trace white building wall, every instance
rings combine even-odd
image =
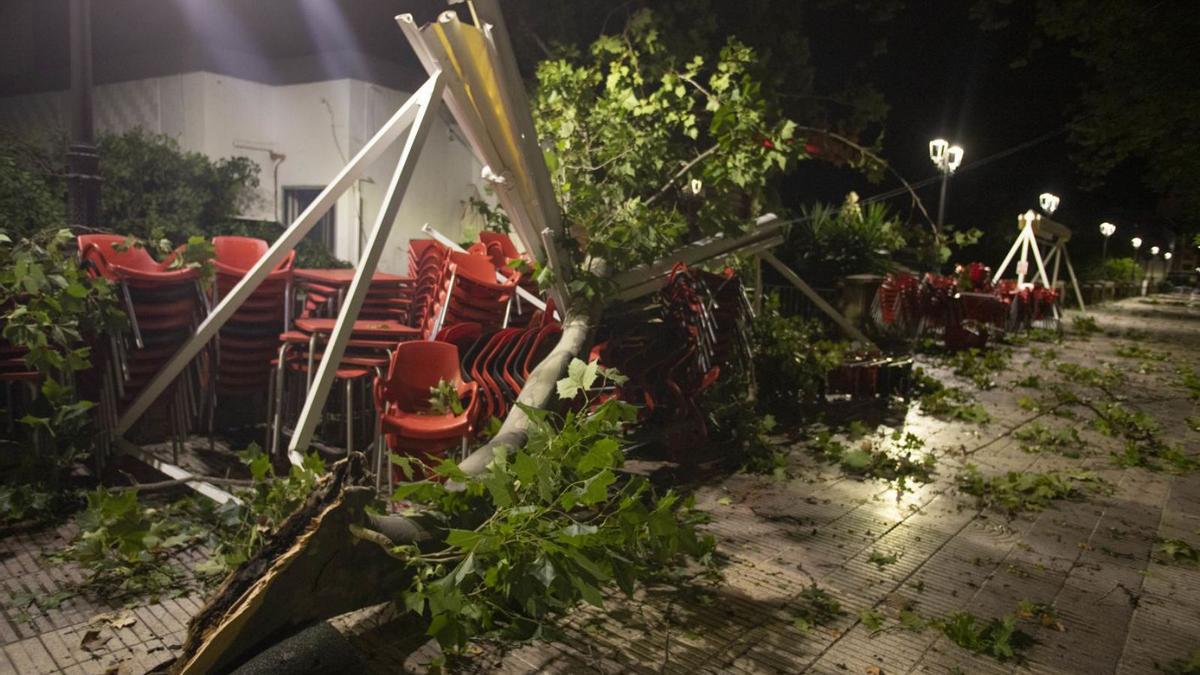
[[[206,72],[193,73],[97,86],[95,96],[97,130],[118,133],[140,128],[175,138],[185,150],[198,151],[214,159],[246,155],[261,167],[259,197],[242,217],[274,221],[282,217],[282,192],[285,187],[324,187],[407,99],[407,94],[357,80],[336,80],[278,87]],[[440,115],[426,143],[380,262],[382,271],[406,273],[408,239],[423,237],[420,228],[427,221],[452,238],[461,238],[465,222],[472,220],[464,204],[468,197],[481,194],[480,165],[447,124],[447,115]],[[336,204],[335,256],[355,261],[380,209],[382,199],[399,156],[398,142]],[[67,92],[0,98],[0,127],[24,134],[67,129]],[[285,155],[276,175],[269,152]]]

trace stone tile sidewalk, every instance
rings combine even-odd
[[[1146,673],[1200,646],[1200,569],[1155,563],[1150,554],[1159,538],[1180,538],[1200,547],[1200,474],[1178,475],[1115,466],[1109,457],[1121,444],[1092,430],[1085,419],[1040,418],[1048,427],[1075,426],[1090,448],[1079,458],[1024,452],[1011,433],[1038,414],[1019,407],[1013,381],[1046,370],[1032,350],[1053,347],[1059,360],[1095,367],[1104,362],[1117,364],[1128,375],[1121,396],[1162,423],[1165,438],[1200,456],[1200,436],[1185,421],[1200,410],[1177,383],[1176,367],[1200,368],[1200,310],[1165,298],[1153,304],[1135,298],[1094,312],[1104,333],[1055,345],[1034,343],[1015,349],[1011,367],[994,390],[974,392],[993,418],[987,426],[942,421],[909,411],[903,429],[921,437],[938,458],[935,481],[899,494],[885,482],[853,480],[799,447],[788,450],[794,479],[784,481],[739,473],[698,489],[697,500],[714,517],[709,525],[725,563],[721,582],[643,589],[631,600],[613,595],[602,609],[582,606],[562,621],[566,640],[528,644],[506,649],[483,645],[454,667],[464,671],[512,673],[579,672],[1048,673]],[[43,557],[67,544],[75,532],[72,524],[0,540],[0,581],[8,598],[0,612],[0,673],[139,673],[169,658],[180,645],[187,619],[199,610],[200,598],[184,597],[126,610],[96,598],[74,596],[47,610],[13,601],[31,595],[48,598],[81,582],[79,570]],[[1055,605],[1063,630],[1022,624],[1037,641],[1021,665],[1000,662],[963,650],[932,629],[914,633],[900,627],[898,613],[907,607],[932,617],[966,609],[984,619],[1011,614],[1021,599]],[[970,462],[987,476],[1008,471],[1093,470],[1116,487],[1111,494],[1055,503],[1051,508],[1013,518],[977,508],[973,497],[958,493],[954,477]],[[433,645],[401,650],[414,636],[389,633],[390,623],[376,629],[348,632],[376,672],[423,671],[439,654]],[[802,632],[793,625],[803,590],[815,583],[840,601],[845,613],[832,623]],[[1162,362],[1117,356],[1117,349],[1133,344],[1170,355]],[[865,609],[882,615],[882,626],[870,631],[859,615]],[[950,383],[957,379],[947,369],[925,363],[932,374]]]

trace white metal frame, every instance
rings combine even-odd
[[[557,238],[562,236],[561,217],[537,139],[532,118],[498,2],[494,0],[475,0],[471,9],[478,26],[462,25],[453,12],[443,13],[436,23],[419,29],[409,14],[395,17],[430,77],[395,113],[271,247],[266,254],[211,311],[188,340],[116,420],[115,436],[124,436],[276,267],[300,242],[346,190],[407,131],[407,137],[381,209],[355,273],[289,445],[288,456],[293,463],[301,462],[300,452],[309,446],[370,282],[415,168],[415,163],[435,117],[432,110],[444,101],[477,158],[484,164],[483,175],[497,186],[497,194],[526,250],[540,260],[559,260]],[[561,312],[569,309],[564,278],[560,276],[551,292]],[[172,466],[173,475],[187,472]]]
[[[1086,309],[1075,273],[1066,250],[1066,243],[1070,237],[1070,230],[1062,225],[1030,211],[1018,217],[1020,231],[1016,240],[993,277],[992,284],[998,283],[1015,257],[1020,253],[1016,268],[1018,288],[1026,286],[1025,278],[1028,273],[1029,257],[1031,252],[1037,267],[1037,273],[1033,278],[1039,278],[1047,288],[1055,288],[1059,277],[1060,263],[1065,261],[1069,276],[1080,310],[1086,314]],[[1039,225],[1043,228],[1042,236],[1052,248],[1049,254],[1044,259],[1041,253],[1038,234]],[[1052,276],[1047,274],[1046,267],[1052,260],[1054,264]],[[1052,309],[1055,320],[1061,318],[1056,304]]]

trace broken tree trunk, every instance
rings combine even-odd
[[[260,552],[233,573],[191,622],[184,648],[170,670],[176,673],[204,673],[228,671],[270,645],[310,625],[353,610],[392,600],[409,582],[409,569],[400,561],[388,555],[379,542],[362,540],[351,533],[351,525],[381,533],[395,544],[441,539],[433,536],[433,521],[397,516],[370,516],[365,509],[375,495],[364,475],[362,455],[356,454],[337,464],[300,509],[290,517]],[[598,312],[566,318],[560,340],[550,354],[533,370],[517,401],[540,410],[551,404],[557,384],[571,361],[584,350]],[[462,462],[461,467],[469,476],[484,472],[496,447],[520,448],[527,438],[529,419],[521,408],[514,405],[496,436]]]
[[[408,570],[374,543],[358,541],[349,535],[350,524],[365,523],[365,508],[374,496],[372,488],[364,487],[364,457],[356,453],[335,465],[305,502],[286,521],[259,552],[230,575],[190,624],[187,639],[171,670],[178,673],[226,672],[264,647],[314,621],[387,600],[393,590],[407,585]]]

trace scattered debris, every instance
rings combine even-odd
[[[1112,485],[1091,471],[1068,472],[1047,472],[1043,473],[1012,471],[995,477],[985,477],[974,464],[968,464],[966,469],[957,479],[959,488],[965,493],[977,497],[981,507],[988,507],[1014,514],[1025,511],[1042,510],[1056,500],[1069,499],[1082,499],[1089,492],[1111,491]]]

